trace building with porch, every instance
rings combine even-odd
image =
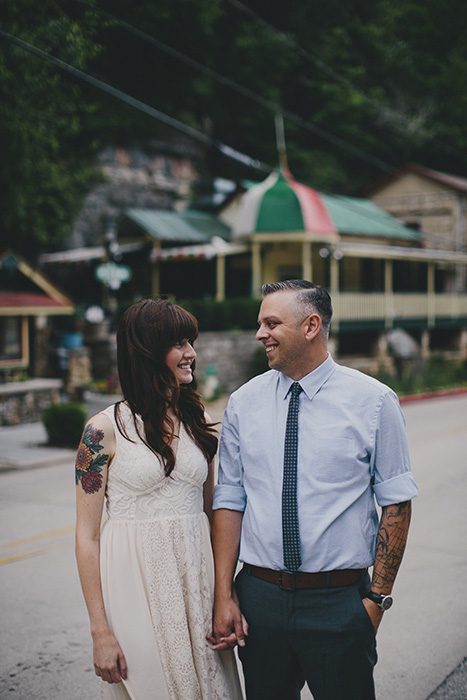
[[[194,210],[174,211],[133,208],[125,209],[116,222],[114,254],[133,270],[131,282],[119,291],[120,298],[134,299],[146,295],[170,295],[178,299],[260,298],[261,284],[289,278],[307,278],[330,289],[335,313],[331,333],[336,352],[341,356],[385,355],[385,335],[395,327],[411,334],[424,354],[437,350],[449,350],[464,358],[467,354],[467,292],[465,284],[467,253],[451,243],[454,233],[445,246],[429,247],[424,228],[403,223],[369,199],[323,194],[295,180],[284,166],[260,183],[249,183],[232,194],[214,214]],[[109,254],[109,246],[80,251],[81,261],[89,254],[95,265]],[[44,262],[76,259],[77,250],[42,257]]]

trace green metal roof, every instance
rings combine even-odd
[[[415,241],[420,239],[420,233],[404,225],[369,200],[350,197],[320,194],[339,233],[369,236],[381,236]]]
[[[126,216],[132,221],[142,228],[154,238],[162,242],[175,243],[203,243],[209,241],[210,236],[197,229],[187,221],[177,212],[150,209],[136,208],[130,208],[125,211]]]
[[[275,184],[263,194],[258,214],[256,226],[256,232],[267,231],[300,230],[304,230],[304,223],[302,214],[300,204],[296,195],[290,187],[288,182],[281,175]]]
[[[217,236],[228,241],[231,239],[231,230],[229,226],[216,217],[206,212],[191,209],[187,209],[179,214],[184,220],[196,229],[204,233],[210,238]]]

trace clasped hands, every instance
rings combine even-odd
[[[233,649],[237,644],[241,647],[245,646],[246,641],[245,639],[248,635],[248,624],[241,612],[238,603],[237,596],[234,594],[224,600],[217,600],[214,607],[213,626],[213,631],[212,635],[206,635],[206,639],[210,644],[213,651],[222,651],[228,649]]]

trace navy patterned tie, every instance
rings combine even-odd
[[[283,551],[285,567],[291,571],[296,571],[301,565],[299,530],[297,506],[297,463],[298,427],[299,395],[303,390],[299,383],[294,382],[291,387],[285,437],[282,504]]]

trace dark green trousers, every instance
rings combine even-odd
[[[249,634],[244,648],[239,648],[246,686],[247,700],[299,700],[301,688],[307,683],[315,700],[375,700],[373,670],[377,660],[376,641],[372,624],[362,602],[370,584],[368,575],[355,585],[337,588],[288,591],[250,575],[245,568],[237,575],[236,586],[242,611],[249,625]]]

